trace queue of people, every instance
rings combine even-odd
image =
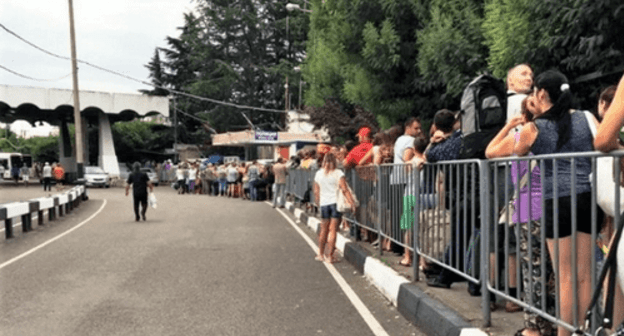
[[[507,259],[501,271],[506,273],[508,293],[526,302],[548,302],[544,310],[553,315],[558,305],[561,320],[570,324],[583,319],[591,298],[591,255],[596,243],[591,238],[592,229],[600,231],[600,250],[609,250],[614,230],[614,221],[599,209],[597,216],[598,228],[592,228],[591,191],[591,159],[578,158],[573,169],[569,160],[559,160],[555,171],[552,163],[546,163],[543,172],[538,165],[523,161],[511,164],[507,172],[510,176],[498,179],[501,211],[506,199],[512,198],[516,211],[510,214],[506,224],[520,223],[520,237],[516,237],[513,229],[505,230],[503,225],[492,225],[491,237],[498,236],[498,242],[509,242]],[[323,246],[328,238],[332,242],[336,219],[341,217],[327,203],[322,188],[330,178],[332,191],[344,178],[335,169],[354,170],[362,180],[367,180],[361,172],[368,166],[388,163],[412,165],[395,165],[389,177],[377,176],[376,181],[388,177],[389,193],[379,200],[382,208],[394,209],[389,226],[400,228],[405,235],[404,242],[410,244],[414,207],[414,193],[421,193],[421,209],[442,206],[451,210],[451,250],[459,252],[457,260],[463,260],[468,247],[462,245],[473,232],[462,232],[478,223],[463,223],[464,219],[480,221],[478,209],[464,209],[461,204],[471,204],[479,194],[461,193],[454,198],[443,197],[445,190],[457,190],[459,181],[439,180],[436,175],[431,181],[421,181],[421,190],[414,190],[409,179],[412,169],[421,169],[428,163],[461,159],[465,136],[462,131],[462,114],[448,110],[441,110],[436,113],[429,132],[424,132],[419,119],[411,118],[404,123],[373,135],[370,127],[362,127],[357,134],[357,142],[348,142],[344,146],[332,145],[324,159],[319,149],[303,151],[289,160],[289,168],[311,169],[320,168],[315,178],[315,194],[324,222],[319,239],[318,260],[332,260],[332,252],[324,255]],[[596,115],[576,110],[569,80],[561,72],[554,70],[545,71],[534,78],[532,69],[525,63],[510,69],[507,78],[507,123],[482,150],[488,158],[589,152],[595,149],[606,151],[624,148],[619,139],[619,132],[624,124],[624,77],[618,89],[614,86],[605,89],[600,96]],[[571,335],[570,331],[530,312],[525,312],[525,326],[517,335]],[[466,281],[457,273],[425,263],[420,265],[428,277],[428,286],[450,288],[453,282]],[[617,311],[614,320],[616,327],[624,320],[624,299],[619,289],[615,295]],[[505,245],[491,243],[488,253],[494,270],[495,260],[504,256]],[[388,239],[374,240],[373,233],[368,233],[368,241],[385,250],[393,250],[392,244]],[[411,266],[412,252],[406,249],[400,262],[401,266]],[[505,302],[505,311],[512,313],[523,309],[512,302]],[[538,269],[546,263],[547,274],[530,274],[529,269]],[[528,288],[539,288],[543,282],[547,287],[529,297]],[[541,230],[545,231],[547,251],[541,251]],[[480,295],[480,286],[469,286],[471,295]],[[577,224],[574,242],[572,229],[573,213]],[[555,283],[564,295],[555,296]],[[388,200],[404,200],[391,207]],[[506,180],[511,182],[509,191],[504,188]],[[392,229],[384,224],[381,228],[386,232]],[[516,244],[520,245],[520,255],[516,255]],[[594,140],[591,128],[598,130]],[[488,274],[491,282],[497,275]]]

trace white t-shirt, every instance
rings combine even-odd
[[[394,147],[394,164],[401,164],[405,163],[403,160],[403,155],[406,149],[410,148],[414,149],[414,142],[415,138],[411,136],[407,135],[401,135],[396,141]],[[393,170],[390,177],[390,184],[401,184],[407,182],[406,174],[402,170],[406,169],[402,165],[393,167]]]
[[[52,170],[51,166],[47,165],[48,166],[44,166],[43,171],[43,177],[46,178],[51,178],[52,176]]]
[[[236,168],[232,167],[229,167],[227,170],[227,181],[231,183],[235,182],[238,176],[238,172]]]
[[[325,173],[325,169],[321,169],[316,173],[314,181],[319,184],[320,190],[320,206],[325,206],[337,203],[337,190],[338,192],[340,178],[344,177],[344,173],[340,170],[336,169],[326,175]]]
[[[193,168],[189,170],[189,180],[194,181],[196,179],[197,171],[195,168]]]
[[[179,167],[176,171],[176,174],[177,180],[183,180],[185,179],[184,174],[184,169],[180,168]]]

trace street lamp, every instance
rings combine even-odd
[[[303,12],[312,13],[312,10],[304,9],[301,8],[300,5],[291,3],[288,3],[286,6],[287,11],[292,12],[290,11],[298,10]]]
[[[303,84],[302,80],[302,76],[300,73],[299,91],[299,102],[298,106],[300,110],[301,108],[302,90],[302,84]],[[294,66],[294,71],[298,72],[302,71],[301,70],[300,66],[296,66],[295,68]]]

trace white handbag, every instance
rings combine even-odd
[[[342,191],[340,187],[338,187],[337,194],[337,211],[342,213],[345,212],[350,212],[351,208],[348,202],[347,198]],[[355,207],[359,207],[359,202],[356,197],[354,192],[353,192],[348,183],[346,183],[347,187],[348,190],[351,195],[355,205]]]
[[[614,218],[616,211],[615,206],[615,193],[616,187],[614,171],[614,164],[619,163],[619,159],[615,161],[613,157],[599,157],[596,161],[596,177],[597,185],[595,186],[596,190],[597,203],[606,214]],[[585,115],[594,139],[596,137],[597,131],[591,113],[584,111]],[[624,210],[624,188],[619,187],[620,197],[620,205],[619,209],[620,213]],[[590,175],[590,181],[593,181],[591,174]]]
[[[154,193],[149,193],[148,197],[148,201],[149,205],[150,206],[155,209],[157,208],[157,201],[156,197]]]

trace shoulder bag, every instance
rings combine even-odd
[[[596,191],[597,203],[606,214],[612,217],[615,217],[616,210],[615,203],[615,194],[616,186],[614,170],[614,164],[617,164],[619,160],[615,160],[614,157],[607,156],[605,157],[600,157],[596,159]],[[593,138],[595,139],[597,132],[591,113],[584,111]],[[619,208],[620,214],[624,209],[624,188],[619,187],[620,197],[620,204]],[[590,176],[590,181],[594,181],[591,175]]]
[[[345,196],[340,187],[341,186],[338,186],[337,191],[337,211],[342,213],[343,212],[350,212],[351,210],[347,197]],[[356,208],[357,207],[359,206],[359,202],[357,198],[351,188],[347,182],[345,182],[348,190],[354,202]]]

